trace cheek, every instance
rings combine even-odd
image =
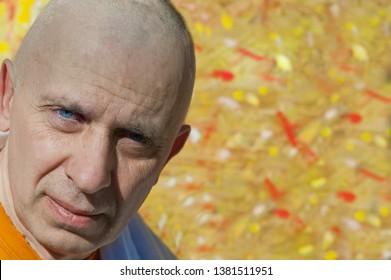
[[[29,118],[24,114],[18,112],[17,118],[11,120],[11,127],[9,135],[9,145],[8,149],[9,155],[9,166],[10,182],[12,187],[20,192],[31,193],[38,183],[41,178],[54,169],[61,163],[61,149],[57,138],[53,132],[42,122],[33,115]],[[67,147],[65,144],[63,147]]]
[[[128,222],[131,216],[135,214],[142,204],[148,195],[151,189],[157,180],[161,170],[161,166],[159,159],[150,159],[146,160],[133,160],[127,163],[120,163],[117,178],[118,182],[115,184],[118,188],[117,195],[118,195],[117,199],[119,203],[119,213],[118,217],[123,221]]]

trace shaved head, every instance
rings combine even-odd
[[[106,50],[105,56],[109,56],[119,49],[124,49],[131,51],[144,48],[148,45],[156,44],[155,48],[159,48],[174,60],[178,56],[182,56],[185,62],[182,79],[184,87],[178,99],[182,108],[187,108],[190,102],[195,76],[195,65],[194,48],[191,36],[182,17],[168,0],[116,0],[112,1],[100,0],[54,0],[49,3],[38,17],[26,35],[15,57],[15,87],[19,86],[30,73],[36,71],[33,66],[35,62],[42,63],[52,60],[52,55],[61,52],[72,52],[74,56],[91,57],[96,60],[96,51]]]

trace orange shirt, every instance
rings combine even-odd
[[[0,204],[0,260],[37,260],[41,259],[39,256],[31,247],[20,232],[15,228],[2,206]],[[96,251],[87,258],[89,260],[100,259],[99,251]]]
[[[37,260],[41,259],[35,251],[31,247],[20,232],[15,228],[5,211],[3,207],[0,205],[0,259],[3,260]]]

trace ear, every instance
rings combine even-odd
[[[176,138],[170,153],[167,159],[165,164],[167,164],[167,162],[181,151],[185,144],[189,136],[191,131],[191,127],[189,125],[183,124]]]
[[[9,59],[5,59],[2,64],[0,74],[0,131],[5,132],[9,131],[10,125],[10,118],[11,104],[14,93],[13,63]]]

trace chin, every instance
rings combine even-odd
[[[63,232],[59,233],[58,232],[50,234],[50,231],[45,231],[49,234],[40,235],[36,240],[47,250],[49,254],[48,258],[59,259],[82,259],[86,258],[98,248],[100,247],[101,241],[99,240],[93,240],[87,239],[75,234],[65,230],[54,230]]]

